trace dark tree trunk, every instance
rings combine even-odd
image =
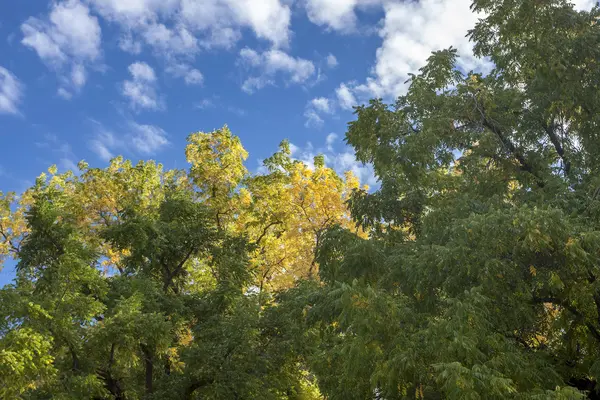
[[[154,366],[153,361],[153,356],[150,350],[146,345],[142,344],[141,347],[144,358],[145,366],[145,386],[146,394],[149,395],[153,392],[153,370]]]

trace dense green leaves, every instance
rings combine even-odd
[[[291,157],[290,143],[283,141],[279,151],[265,161],[266,175],[250,175],[242,163],[248,155],[228,129],[190,135],[186,151],[191,171],[165,171],[153,162],[131,163],[116,157],[106,169],[92,169],[82,162],[80,175],[57,175],[53,167],[20,197],[0,195],[0,256],[13,255],[18,261],[16,282],[0,290],[0,397],[30,399],[384,399],[565,399],[600,398],[600,149],[598,140],[600,108],[600,8],[578,13],[565,0],[475,0],[472,8],[483,16],[470,34],[477,55],[493,63],[485,74],[464,70],[456,49],[437,50],[417,74],[411,75],[407,92],[390,105],[377,98],[358,108],[345,136],[360,161],[372,164],[381,184],[375,192],[366,191],[349,173],[343,180],[317,156],[312,169]]]
[[[600,43],[599,10],[577,12],[565,1],[517,1],[474,1],[473,8],[485,15],[470,34],[478,56],[489,57],[496,67],[486,75],[461,70],[457,52],[453,48],[434,53],[419,74],[411,77],[408,92],[390,106],[377,99],[356,109],[357,119],[349,124],[347,138],[361,161],[372,163],[382,185],[374,194],[359,190],[350,202],[354,219],[371,234],[364,240],[343,229],[329,230],[317,250],[323,284],[296,295],[303,313],[295,322],[318,334],[318,340],[307,341],[306,357],[319,382],[322,393],[329,398],[354,399],[446,398],[450,399],[559,398],[597,397],[600,348],[599,219],[597,212],[597,138],[599,106],[597,51]]]

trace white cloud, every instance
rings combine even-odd
[[[380,33],[383,38],[383,45],[377,50],[376,63],[374,70],[374,80],[367,83],[373,94],[396,96],[406,90],[406,81],[409,73],[416,73],[425,63],[432,51],[439,50],[453,46],[458,49],[461,56],[459,62],[466,70],[483,66],[483,61],[474,58],[472,54],[472,45],[465,36],[468,29],[474,26],[478,16],[470,11],[471,0],[423,0],[418,3],[411,2],[390,4],[386,6],[386,13],[384,25]]]
[[[90,14],[89,8],[78,0],[69,0],[61,2],[54,3],[48,17],[43,19],[32,17],[26,20],[21,26],[21,30],[24,36],[20,43],[36,51],[42,61],[60,73],[63,73],[65,64],[72,64],[70,72],[61,78],[70,89],[76,91],[84,85],[86,73],[84,65],[98,60],[101,54],[101,29],[97,18]],[[67,92],[67,88],[63,88],[63,92]]]
[[[107,130],[100,124],[96,123],[98,126],[98,130],[96,134],[94,139],[89,142],[89,147],[98,157],[104,161],[108,161],[114,157],[115,157],[114,151],[120,148],[123,146],[122,142],[117,139],[113,133]]]
[[[338,66],[338,62],[336,57],[332,54],[329,54],[326,59],[327,65],[330,68],[334,68]]]
[[[174,64],[167,67],[166,72],[178,78],[183,78],[187,85],[199,85],[203,84],[204,78],[202,73],[197,69],[193,68],[187,64],[181,63],[177,63],[179,64]]]
[[[344,173],[346,171],[350,171],[359,178],[361,184],[366,184],[370,186],[373,186],[377,184],[377,180],[372,165],[364,164],[356,160],[354,153],[350,151],[345,151],[340,153],[335,153],[328,155],[326,153],[326,162],[340,174]]]
[[[581,10],[589,10],[595,6],[598,2],[597,0],[571,0],[574,4],[576,9]]]
[[[315,66],[311,61],[297,57],[293,57],[282,51],[278,50],[272,50],[266,51],[260,54],[253,50],[246,47],[240,51],[240,63],[250,68],[259,70],[260,75],[248,78],[242,85],[243,90],[250,93],[267,85],[273,85],[275,76],[282,75],[287,84],[301,84],[307,81],[315,72]]]
[[[289,28],[291,17],[290,7],[279,0],[207,0],[200,2],[193,0],[182,0],[179,12],[186,24],[196,30],[204,33],[204,41],[209,47],[216,46],[229,47],[241,37],[240,30],[244,28],[250,28],[258,38],[267,40],[277,47],[287,46],[290,36]]]
[[[142,49],[142,44],[139,40],[135,40],[131,34],[132,33],[128,33],[121,36],[119,40],[119,48],[123,51],[132,54],[136,55],[141,53]]]
[[[104,142],[100,139],[95,139],[90,142],[90,147],[98,156],[98,157],[104,161],[108,161],[114,157],[113,153],[111,152]]]
[[[184,78],[184,80],[187,84],[192,85],[199,85],[203,83],[204,78],[202,74],[199,70],[195,69],[190,69],[187,73]]]
[[[298,153],[299,149],[300,150],[298,146],[294,145],[293,143],[289,143],[290,149],[290,155],[293,156]],[[309,141],[308,143],[312,149],[312,145]]]
[[[129,99],[130,106],[135,109],[161,110],[164,106],[156,91],[156,77],[153,69],[147,64],[143,62],[132,63],[128,68],[133,79],[124,81],[122,87],[122,94]]]
[[[355,8],[366,8],[375,5],[380,4],[382,0],[307,0],[305,6],[308,17],[312,23],[322,26],[325,26],[331,29],[345,33],[351,32],[356,29],[357,19],[355,12]]]
[[[451,46],[456,47],[460,55],[459,66],[465,69],[485,69],[490,66],[487,61],[474,58],[472,51],[472,45],[465,36],[468,29],[472,28],[479,17],[470,11],[471,0],[423,0],[419,2],[388,3],[384,6],[385,12],[384,24],[379,33],[383,40],[381,47],[377,51],[375,65],[370,76],[364,84],[354,85],[349,83],[346,87],[361,101],[365,101],[369,97],[394,97],[406,92],[407,86],[406,81],[411,73],[416,73],[425,63],[432,51],[444,49]]]
[[[59,87],[59,88],[57,91],[57,95],[62,98],[66,100],[70,100],[73,96],[73,94],[69,91],[67,90],[63,87]]]
[[[310,128],[311,127],[319,128],[323,125],[324,121],[320,114],[334,114],[334,108],[333,103],[328,99],[323,97],[319,97],[311,100],[307,103],[304,114],[306,118],[305,126]]]
[[[169,143],[166,133],[164,130],[156,126],[150,125],[144,125],[131,122],[130,125],[132,132],[130,139],[131,140],[131,144],[136,151],[145,155],[153,154]]]
[[[66,158],[61,158],[58,165],[59,169],[65,171],[70,171],[68,170],[75,172],[79,170],[78,166],[77,165],[72,159]]]
[[[96,11],[105,18],[109,20],[118,22],[129,27],[134,27],[157,19],[159,15],[167,16],[175,12],[180,0],[87,0],[92,4]]]
[[[230,47],[241,38],[241,29],[250,28],[258,38],[270,41],[276,47],[287,46],[290,36],[291,11],[287,0],[262,0],[258,2],[250,0],[88,0],[97,12],[107,19],[119,23],[126,36],[133,33],[144,38],[149,46],[161,45],[167,42],[172,44],[184,38],[175,48],[182,49],[180,45],[190,39],[205,47]],[[161,23],[169,23],[179,26],[173,31]],[[182,28],[186,34],[181,36]],[[158,42],[152,42],[158,36]]]
[[[349,87],[345,83],[341,83],[339,87],[336,90],[336,96],[339,104],[342,109],[347,110],[351,110],[354,105],[356,105],[356,100]]]
[[[85,85],[87,78],[87,74],[85,68],[80,64],[74,64],[71,73],[71,80],[74,85],[79,88]]]
[[[262,77],[250,77],[245,80],[242,85],[242,90],[250,94],[254,93],[255,91],[259,90],[268,85],[275,85],[275,81]]]
[[[329,133],[326,138],[326,142],[327,150],[331,152],[333,151],[333,144],[337,138],[338,136],[338,135],[334,133]]]
[[[197,38],[184,26],[180,25],[172,29],[168,28],[163,23],[154,23],[145,27],[142,34],[146,42],[150,45],[157,51],[164,55],[192,55],[199,50]]]
[[[169,144],[166,132],[160,127],[153,125],[140,124],[132,120],[127,121],[119,130],[126,132],[118,136],[99,122],[91,120],[95,127],[95,132],[94,136],[88,143],[89,148],[103,161],[108,161],[119,153],[126,152],[131,152],[145,156],[154,154]]]
[[[23,86],[16,76],[14,75],[8,70],[0,66],[0,113],[11,114],[18,114],[19,112],[18,107],[22,98]]]
[[[132,64],[128,67],[129,71],[132,76],[134,80],[153,82],[156,80],[156,77],[153,69],[147,63],[141,62],[137,62]]]
[[[426,62],[432,51],[440,50],[452,46],[457,48],[461,57],[458,62],[460,67],[467,70],[474,69],[485,70],[490,67],[488,61],[475,58],[472,52],[472,45],[465,36],[468,30],[473,27],[479,17],[470,11],[471,0],[430,0],[395,2],[372,0],[336,0],[327,5],[325,0],[308,0],[307,9],[310,17],[311,7],[320,10],[317,17],[313,15],[313,22],[343,31],[342,22],[353,26],[356,9],[369,6],[382,6],[385,13],[379,32],[382,42],[376,53],[376,60],[369,77],[362,83],[354,81],[341,83],[335,91],[336,104],[342,109],[351,110],[353,106],[365,103],[371,98],[380,97],[391,99],[406,92],[409,73],[416,73]],[[330,5],[338,11],[330,10]]]
[[[247,64],[251,66],[256,67],[260,66],[261,62],[261,57],[256,51],[246,47],[247,48],[243,48],[240,52],[240,58]]]
[[[253,0],[228,0],[226,2],[239,23],[251,27],[254,31],[257,37],[271,41],[276,46],[284,46],[288,44],[290,34],[289,29],[291,14],[289,6],[283,4],[278,0],[263,0],[259,1]]]
[[[328,98],[320,97],[319,98],[315,98],[310,101],[309,104],[316,110],[325,113],[332,113],[333,111],[332,106]]]
[[[371,165],[366,165],[356,160],[355,156],[351,149],[347,146],[342,152],[337,152],[333,149],[332,144],[338,136],[332,133],[326,137],[325,148],[315,148],[311,142],[308,142],[302,147],[289,143],[292,150],[292,158],[302,161],[310,168],[314,169],[314,157],[319,154],[323,154],[325,159],[326,166],[332,168],[340,175],[347,171],[350,171],[357,176],[362,184],[373,186],[377,184],[377,180],[374,174],[374,171]]]
[[[324,120],[321,117],[314,109],[310,108],[308,108],[307,110],[306,108],[304,115],[306,119],[305,126],[308,128],[314,127],[315,128],[320,128],[324,124]]]
[[[127,53],[134,54],[140,54],[142,51],[142,43],[138,40],[134,39],[131,33],[123,34],[119,39],[119,48]]]

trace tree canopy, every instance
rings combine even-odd
[[[390,105],[378,98],[356,108],[345,137],[359,161],[372,164],[381,185],[371,192],[349,173],[342,178],[318,156],[312,169],[293,158],[287,141],[264,164],[266,173],[252,174],[245,169],[246,150],[228,128],[191,134],[185,151],[190,170],[168,170],[151,161],[135,164],[117,157],[103,170],[80,163],[78,172],[59,174],[53,166],[27,192],[0,196],[0,255],[17,260],[17,279],[0,290],[0,398],[45,399],[535,399],[600,398],[600,30],[600,7],[581,13],[565,0],[473,0],[472,10],[483,16],[469,34],[476,55],[492,65],[488,74],[464,70],[455,48],[434,51],[424,67],[409,78],[407,92]]]

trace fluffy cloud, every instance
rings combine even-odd
[[[89,144],[90,149],[101,159],[104,161],[108,161],[116,155],[112,152],[115,150],[122,147],[121,143],[115,136],[112,132],[103,129],[96,133],[95,138],[90,141]]]
[[[21,101],[22,96],[23,86],[15,75],[0,65],[0,113],[11,114],[19,114],[18,107]]]
[[[329,54],[326,59],[327,65],[330,68],[334,68],[338,66],[338,62],[336,57],[332,54]]]
[[[175,12],[179,4],[179,0],[88,0],[95,10],[105,18],[111,21],[116,21],[130,28],[144,24],[150,21],[154,21],[160,16],[168,16]]]
[[[93,120],[95,134],[88,144],[90,149],[102,160],[108,161],[119,153],[126,152],[130,152],[144,156],[155,154],[169,144],[166,132],[160,127],[153,125],[140,124],[131,120],[126,122],[124,126],[119,129],[126,133],[120,136],[115,134],[98,121]]]
[[[197,38],[184,26],[180,25],[172,29],[161,23],[155,23],[149,25],[144,28],[143,37],[147,43],[151,44],[154,49],[164,55],[190,55],[195,53],[199,50]]]
[[[338,103],[342,109],[347,110],[351,110],[356,104],[356,99],[347,85],[342,82],[336,90],[336,95]]]
[[[240,57],[239,62],[248,68],[259,71],[259,75],[248,78],[242,85],[242,89],[247,92],[251,93],[265,86],[274,84],[276,76],[282,76],[287,84],[301,84],[307,81],[315,72],[315,65],[310,61],[305,59],[293,57],[280,50],[271,50],[260,53],[248,48],[245,48],[240,51]]]
[[[478,16],[470,11],[471,0],[423,0],[419,2],[390,3],[386,5],[384,24],[379,33],[383,40],[381,47],[377,50],[376,61],[372,75],[365,83],[354,88],[354,95],[394,97],[404,92],[407,87],[405,83],[409,73],[414,73],[424,65],[431,52],[453,46],[459,50],[461,66],[466,69],[485,68],[485,61],[477,59],[472,55],[472,45],[465,36],[468,29],[473,28]]]
[[[128,69],[134,80],[153,82],[156,80],[156,77],[153,69],[147,64],[143,62],[137,62],[130,65]]]
[[[20,27],[23,34],[22,44],[34,50],[43,62],[60,72],[63,83],[62,92],[77,91],[85,84],[86,78],[85,64],[96,61],[101,56],[101,29],[97,18],[91,15],[89,8],[78,0],[69,0],[62,2],[54,3],[48,17],[41,19],[33,17],[26,20]]]
[[[331,152],[333,151],[333,144],[336,140],[338,136],[338,135],[334,133],[329,133],[326,138],[326,142],[327,150]]]
[[[367,8],[381,3],[381,0],[307,0],[305,3],[306,13],[312,23],[345,33],[351,32],[356,29],[357,21],[357,17],[355,11],[356,8]]]
[[[323,125],[324,121],[320,114],[334,114],[334,105],[332,101],[326,98],[322,97],[318,97],[313,99],[308,102],[306,106],[304,115],[306,119],[305,127],[312,127],[319,128]]]
[[[87,79],[87,73],[84,67],[80,64],[76,64],[72,66],[71,75],[71,80],[76,87],[82,87],[85,83]]]
[[[371,186],[371,187],[377,185],[377,179],[374,173],[372,166],[367,164],[363,164],[356,160],[354,153],[348,150],[340,153],[334,153],[331,155],[326,155],[326,163],[330,164],[336,171],[340,174],[346,171],[350,171],[360,179],[361,184],[365,184]]]
[[[576,9],[583,10],[588,10],[595,6],[597,4],[597,0],[571,0],[574,4]]]
[[[283,4],[278,0],[263,0],[259,1],[251,0],[228,0],[226,2],[234,17],[241,25],[251,27],[255,33],[257,37],[271,41],[276,46],[284,46],[288,44],[289,38],[289,27],[291,16],[291,12],[289,6]]]
[[[308,107],[305,111],[304,116],[306,119],[305,126],[308,128],[320,128],[323,126],[324,122],[323,118],[313,109]]]
[[[197,69],[193,68],[189,65],[184,63],[176,63],[167,67],[166,72],[178,78],[183,78],[187,85],[201,85],[204,80],[203,74]]]
[[[471,43],[465,35],[475,24],[479,16],[471,12],[470,7],[472,0],[423,0],[419,1],[389,2],[384,3],[385,19],[379,33],[383,41],[376,54],[376,60],[371,75],[364,84],[349,83],[340,85],[336,92],[341,107],[347,109],[356,104],[356,98],[363,102],[372,97],[394,97],[405,92],[407,88],[405,82],[408,78],[408,74],[417,72],[425,63],[432,51],[444,49],[452,46],[458,49],[459,56],[459,66],[465,70],[488,70],[492,65],[486,60],[478,59],[473,56]],[[574,0],[577,9],[589,9],[595,4],[596,0]],[[339,0],[346,6],[354,2],[353,7],[361,7],[361,0]],[[377,1],[366,1],[372,5]],[[322,0],[309,0],[310,3]]]
[[[361,183],[373,186],[377,184],[377,180],[374,174],[372,166],[363,164],[357,161],[352,151],[349,147],[345,147],[343,151],[337,152],[334,150],[332,145],[337,138],[337,134],[331,133],[326,137],[325,147],[321,147],[315,148],[311,142],[308,142],[302,147],[292,144],[290,146],[293,158],[302,161],[310,167],[314,169],[314,157],[319,154],[323,154],[325,159],[326,166],[334,169],[340,175],[347,171],[351,171],[359,178]]]
[[[119,47],[122,51],[136,55],[142,52],[142,43],[138,40],[134,39],[132,35],[129,33],[121,36],[119,40]]]
[[[166,136],[166,132],[162,129],[156,126],[150,125],[142,125],[132,122],[130,125],[132,130],[131,143],[135,150],[139,153],[146,155],[152,154],[168,144],[170,144]]]
[[[279,0],[263,0],[258,2],[251,0],[208,0],[201,2],[193,0],[182,0],[180,13],[187,24],[197,30],[205,33],[205,39],[208,45],[222,45],[229,46],[240,38],[240,30],[244,28],[250,28],[258,38],[268,40],[276,46],[287,46],[290,35],[289,29],[291,14],[290,7]],[[223,34],[228,40],[218,40]],[[217,39],[214,43],[211,39]]]
[[[452,46],[457,48],[461,57],[459,61],[460,66],[465,69],[489,69],[488,61],[475,58],[472,53],[472,45],[465,36],[468,30],[473,27],[478,17],[470,11],[471,0],[427,0],[404,2],[391,2],[372,0],[337,0],[331,4],[338,3],[336,11],[328,10],[328,5],[320,4],[320,0],[308,0],[307,9],[310,17],[311,7],[320,10],[318,18],[313,15],[313,22],[343,31],[342,25],[347,23],[353,26],[356,9],[372,6],[382,6],[385,13],[379,32],[382,42],[376,53],[376,59],[370,74],[363,83],[352,81],[339,84],[332,97],[338,107],[344,110],[351,110],[353,106],[363,103],[374,97],[380,97],[391,99],[405,92],[407,88],[406,82],[410,73],[415,73],[424,65],[431,52]],[[312,120],[318,122],[317,118],[311,115]]]
[[[132,63],[128,68],[133,79],[124,81],[121,90],[123,95],[129,99],[130,106],[135,109],[142,109],[159,110],[164,107],[163,102],[159,97],[156,90],[156,77],[153,69],[147,64],[143,62]]]
[[[319,98],[315,98],[313,99],[309,102],[310,106],[314,108],[316,110],[325,113],[332,113],[333,111],[332,106],[328,98],[320,97]]]
[[[422,1],[382,2],[385,13],[382,29],[378,32],[382,39],[382,44],[376,53],[376,60],[371,74],[364,83],[351,82],[343,83],[336,89],[336,95],[340,108],[349,110],[354,105],[366,102],[369,98],[376,97],[393,98],[405,92],[407,88],[406,82],[409,73],[416,73],[425,63],[432,51],[444,49],[452,46],[458,49],[459,56],[459,66],[465,70],[487,70],[492,66],[488,61],[473,57],[472,44],[465,35],[475,24],[479,16],[471,12],[470,7],[472,0],[420,0]],[[353,15],[347,10],[375,4],[379,1],[340,0],[337,13],[328,10],[325,4],[321,9],[322,23],[336,29],[336,21],[343,20],[342,15]],[[589,9],[595,4],[596,0],[574,0],[577,9]],[[318,5],[320,1],[329,2],[324,0],[308,0],[309,4]]]
[[[88,0],[97,12],[107,19],[119,23],[125,35],[133,33],[142,38],[149,46],[158,47],[170,42],[176,45],[168,50],[180,50],[194,42],[205,47],[230,47],[241,38],[241,31],[246,28],[251,29],[258,38],[267,40],[277,47],[287,46],[290,36],[291,10],[287,2],[276,0],[263,0],[259,2],[251,0],[205,0],[201,2],[194,0]],[[130,37],[122,42],[125,48],[137,49],[137,46],[127,46],[136,42]],[[177,27],[172,29],[163,24],[167,22]],[[151,40],[157,36],[160,38],[159,42]]]

